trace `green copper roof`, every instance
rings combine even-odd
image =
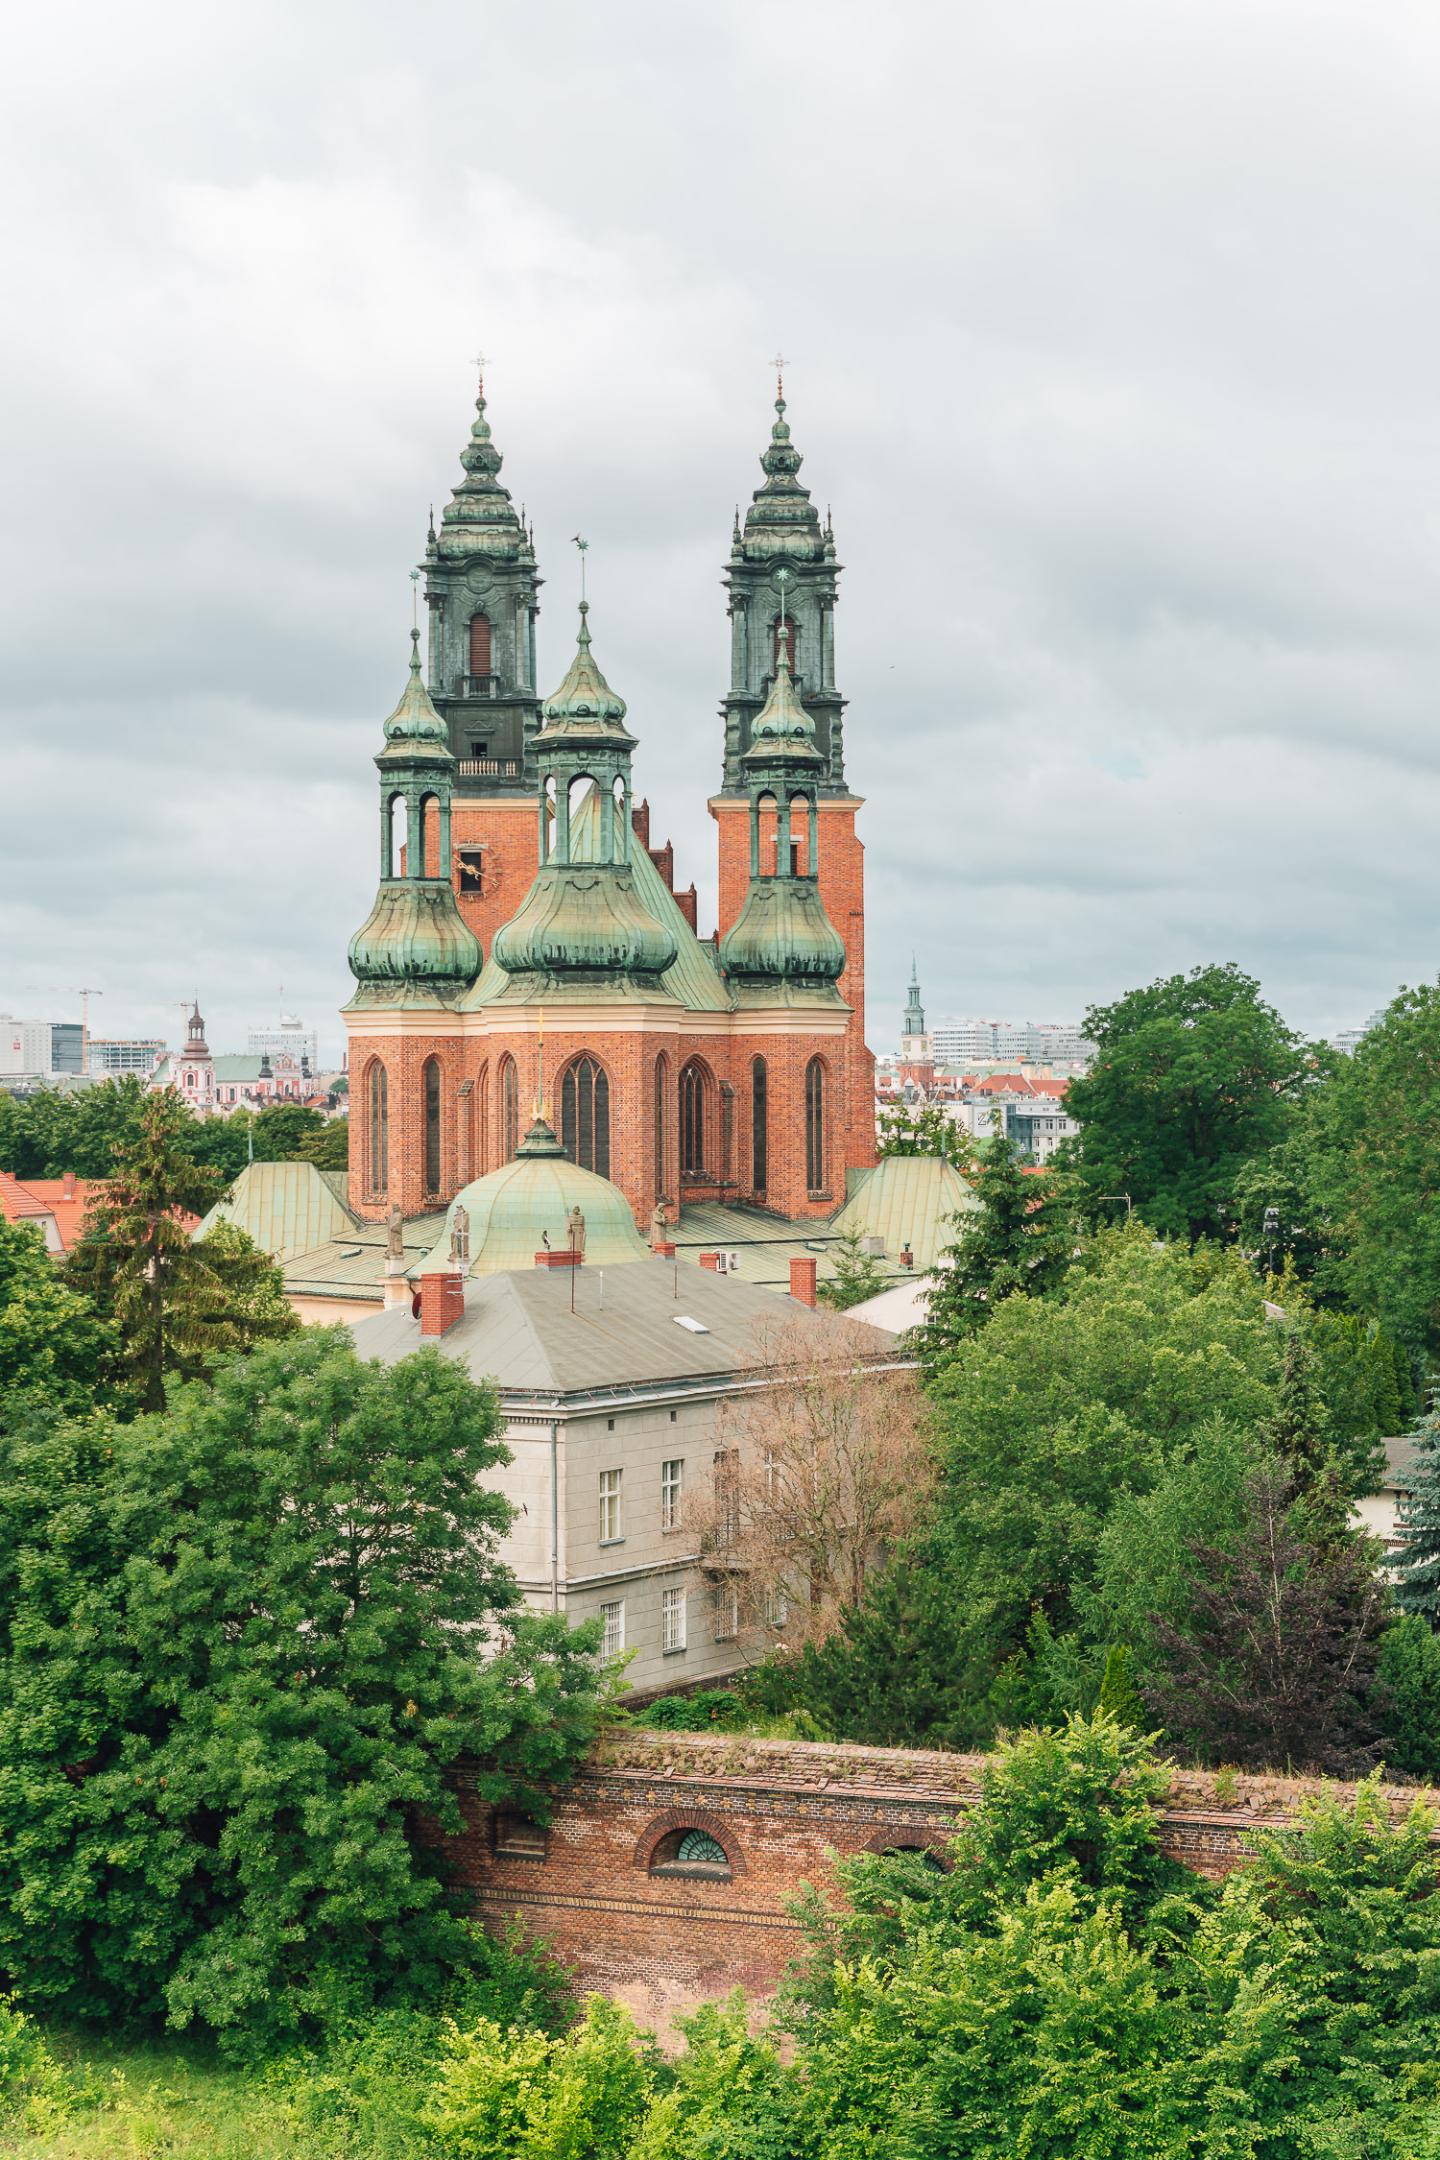
[[[636,739],[623,725],[626,703],[610,688],[593,656],[588,625],[588,601],[579,602],[580,621],[576,653],[560,686],[543,704],[543,725],[535,740],[537,749],[559,745],[600,745],[620,750],[633,749]]]
[[[863,1181],[832,1221],[837,1235],[855,1231],[883,1239],[886,1257],[893,1263],[906,1243],[911,1246],[916,1273],[930,1269],[953,1238],[952,1217],[975,1212],[979,1205],[970,1186],[953,1165],[937,1157],[888,1157],[864,1174]]]
[[[436,709],[422,680],[418,628],[411,631],[412,648],[407,684],[396,707],[383,724],[385,743],[375,762],[383,768],[392,763],[415,762],[453,764],[446,725]]]
[[[823,767],[824,760],[816,744],[814,723],[796,692],[790,670],[787,638],[778,639],[776,671],[764,704],[752,727],[750,745],[741,762],[753,777],[761,777],[765,767],[776,766],[791,770]]]
[[[486,413],[486,401],[482,376],[476,403],[476,418],[460,458],[465,473],[443,514],[438,538],[432,538],[428,552],[432,558],[465,560],[477,556],[533,562],[533,549],[509,493],[497,479],[503,460],[493,441]]]
[[[654,985],[677,956],[675,936],[653,917],[636,890],[631,866],[581,863],[543,865],[515,916],[494,936],[492,954],[509,975],[529,977],[541,985],[568,978],[597,983],[624,976],[642,986]]]
[[[817,562],[834,555],[833,538],[821,528],[818,514],[798,476],[802,460],[791,439],[782,389],[775,402],[776,418],[761,462],[766,478],[761,488],[756,490],[745,519],[743,535],[736,536],[732,552],[752,560],[765,560],[781,555]]]
[[[347,960],[361,990],[357,1003],[393,1002],[391,995],[375,996],[402,986],[443,997],[458,995],[480,972],[483,957],[480,945],[462,919],[448,878],[394,878],[382,881],[371,913],[350,944]]]
[[[741,989],[778,982],[831,993],[845,965],[845,946],[830,921],[814,878],[779,875],[752,878],[740,914],[720,943],[720,962],[730,980]]]
[[[537,1250],[566,1250],[571,1209],[578,1205],[585,1219],[584,1267],[590,1269],[650,1258],[623,1193],[608,1180],[569,1162],[548,1122],[537,1117],[512,1162],[465,1186],[448,1208],[443,1232],[422,1268],[447,1264],[457,1208],[464,1207],[469,1218],[470,1274],[488,1274],[533,1266]]]

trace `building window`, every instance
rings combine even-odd
[[[798,626],[794,617],[787,612],[784,618],[786,651],[790,674],[795,675]],[[772,671],[778,672],[781,617],[777,616],[772,623],[772,652],[771,659]]]
[[[600,1604],[599,1611],[603,1626],[601,1646],[601,1654],[608,1658],[618,1656],[625,1649],[625,1607],[623,1599]]]
[[[433,1057],[425,1062],[422,1075],[423,1097],[425,1190],[428,1195],[437,1195],[441,1188],[441,1077],[439,1060]]]
[[[663,1053],[657,1057],[654,1073],[654,1186],[657,1201],[665,1196],[667,1188],[669,1061]]]
[[[369,1189],[373,1195],[384,1196],[388,1185],[388,1076],[384,1065],[376,1060],[371,1063],[369,1074]]]
[[[500,1810],[494,1815],[492,1826],[493,1850],[498,1855],[544,1861],[547,1855],[547,1834],[545,1828],[526,1815],[511,1810]]]
[[[490,619],[483,613],[478,613],[471,618],[469,626],[469,672],[472,677],[488,676],[492,671],[492,641]]]
[[[764,1194],[767,1185],[768,1165],[767,1095],[768,1085],[768,1070],[764,1057],[756,1057],[752,1067],[752,1185],[755,1193]]]
[[[661,1646],[663,1654],[677,1654],[686,1651],[686,1590],[682,1587],[666,1588],[662,1593],[661,1610]]]
[[[587,1054],[566,1069],[561,1086],[561,1142],[568,1157],[579,1166],[608,1179],[610,1163],[608,1079],[602,1067]]]
[[[661,1531],[672,1531],[680,1527],[684,1463],[682,1458],[663,1461],[661,1472]]]
[[[460,898],[481,896],[484,892],[484,850],[478,847],[468,847],[456,850],[456,860],[458,872],[458,891]],[[472,754],[483,755],[483,751],[472,745]]]
[[[826,1182],[826,1137],[825,1068],[822,1060],[815,1056],[807,1065],[805,1079],[805,1114],[807,1187],[813,1193],[823,1192]]]
[[[699,1178],[705,1176],[707,1165],[707,1094],[705,1069],[695,1061],[683,1067],[680,1077],[680,1136],[682,1177]]]
[[[618,1468],[601,1471],[599,1479],[599,1541],[603,1544],[621,1541],[623,1534],[621,1489],[623,1472]]]
[[[519,1117],[518,1074],[514,1059],[507,1055],[503,1060],[500,1071],[501,1155],[502,1165],[515,1157],[519,1143]]]
[[[739,1449],[733,1447],[717,1451],[714,1457],[717,1541],[724,1547],[733,1544],[740,1531]]]
[[[470,1160],[472,1177],[484,1175],[489,1166],[489,1078],[488,1067],[481,1067],[471,1099],[472,1135]]]
[[[650,1858],[650,1872],[659,1875],[701,1876],[719,1880],[731,1880],[732,1866],[724,1846],[709,1832],[693,1827],[683,1827],[670,1832],[658,1842]]]
[[[732,1583],[717,1584],[714,1593],[714,1637],[717,1642],[734,1639],[739,1633],[739,1605],[738,1592]]]

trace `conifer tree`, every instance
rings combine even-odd
[[[1056,1285],[1071,1263],[1074,1242],[1063,1216],[1062,1188],[1054,1176],[1025,1171],[1018,1165],[1004,1136],[998,1134],[981,1149],[974,1189],[978,1209],[954,1218],[958,1230],[953,1243],[944,1250],[928,1293],[927,1316],[914,1337],[923,1360],[931,1368],[981,1328],[1002,1299],[1016,1292],[1039,1296]]]
[[[857,1229],[841,1234],[832,1253],[832,1275],[819,1286],[818,1297],[834,1309],[843,1311],[875,1295],[886,1287],[886,1278],[880,1260],[863,1250],[863,1233]]]
[[[191,1217],[207,1213],[225,1186],[219,1171],[196,1164],[185,1146],[192,1115],[178,1097],[164,1091],[145,1100],[137,1141],[118,1150],[116,1168],[103,1194],[87,1215],[85,1234],[67,1265],[68,1278],[119,1326],[122,1368],[145,1410],[164,1408],[166,1376],[199,1377],[208,1374],[220,1357],[294,1332],[300,1323],[285,1303],[277,1269],[239,1228],[224,1223],[204,1240],[193,1239]]]
[[[1403,1610],[1424,1615],[1432,1627],[1440,1626],[1440,1412],[1432,1412],[1420,1422],[1409,1486],[1399,1502],[1398,1527],[1406,1542],[1404,1556],[1396,1570],[1395,1593]]]

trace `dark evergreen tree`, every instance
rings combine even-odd
[[[1317,1535],[1306,1525],[1292,1479],[1278,1462],[1265,1461],[1248,1480],[1244,1521],[1232,1550],[1195,1543],[1188,1612],[1179,1626],[1155,1614],[1151,1633],[1160,1661],[1143,1691],[1147,1708],[1173,1739],[1202,1759],[1258,1768],[1352,1771],[1374,1760],[1374,1719],[1367,1706],[1386,1601],[1367,1543],[1355,1535]]]
[[[1432,1627],[1440,1626],[1440,1412],[1433,1411],[1421,1421],[1416,1437],[1413,1463],[1398,1507],[1398,1528],[1406,1543],[1395,1573],[1396,1598],[1405,1611],[1424,1615]]]
[[[206,1214],[225,1186],[222,1173],[195,1163],[185,1144],[194,1121],[182,1101],[167,1091],[146,1098],[137,1141],[121,1149],[106,1191],[88,1214],[85,1235],[67,1262],[67,1278],[119,1327],[121,1367],[144,1409],[163,1408],[167,1376],[197,1377],[210,1373],[219,1358],[295,1331],[300,1324],[285,1302],[280,1277],[270,1260],[234,1225],[222,1224],[204,1240],[194,1239],[192,1218]]]
[[[863,1232],[854,1230],[841,1235],[831,1253],[832,1275],[819,1286],[818,1294],[821,1301],[836,1310],[846,1310],[886,1288],[887,1278],[879,1258],[863,1250]]]
[[[1386,1630],[1380,1644],[1373,1703],[1383,1730],[1386,1765],[1391,1771],[1434,1784],[1440,1782],[1440,1640],[1422,1613],[1407,1613]]]
[[[1041,1295],[1058,1285],[1074,1257],[1074,1232],[1066,1219],[1063,1186],[1054,1176],[1022,1170],[1003,1136],[998,1135],[982,1146],[974,1187],[977,1209],[955,1217],[955,1241],[944,1250],[928,1292],[926,1319],[915,1332],[915,1342],[925,1363],[932,1369],[981,1328],[1004,1298],[1013,1294]]]

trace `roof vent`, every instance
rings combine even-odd
[[[702,1334],[710,1332],[709,1328],[704,1324],[690,1316],[677,1314],[672,1316],[674,1323],[694,1334]]]

